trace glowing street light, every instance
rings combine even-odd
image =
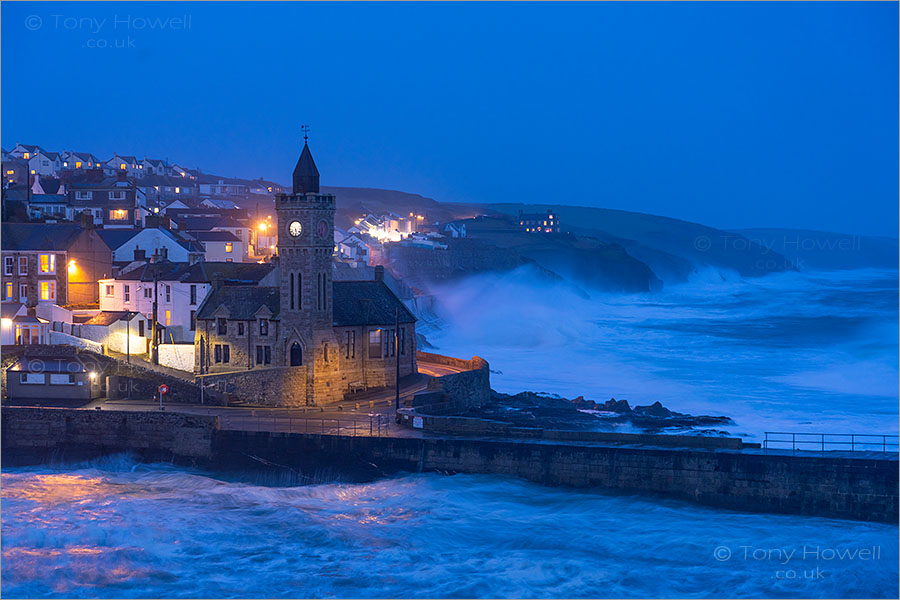
[[[68,263],[68,267],[67,267],[69,276],[70,275],[75,275],[77,272],[77,266],[75,260],[70,260]]]

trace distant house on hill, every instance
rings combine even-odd
[[[548,209],[547,214],[539,213],[525,213],[520,210],[518,216],[518,223],[521,229],[530,233],[561,233],[559,217],[553,213],[552,209]]]

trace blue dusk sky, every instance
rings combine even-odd
[[[51,150],[84,150],[107,158],[114,152],[164,158],[217,174],[288,181],[301,146],[300,124],[311,125],[311,144],[325,185],[376,187],[419,193],[441,201],[516,202],[590,205],[667,215],[719,227],[781,226],[896,236],[898,219],[898,3],[497,3],[322,3],[2,3],[2,145],[9,150],[16,142],[39,144]]]

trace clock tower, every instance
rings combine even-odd
[[[307,399],[310,404],[326,401],[336,390],[331,391],[327,375],[329,346],[335,360],[338,356],[333,327],[333,229],[335,210],[335,195],[319,193],[319,175],[305,136],[304,146],[293,173],[292,194],[276,194],[275,204],[278,230],[277,247],[280,275],[280,330],[279,341],[282,345],[283,366],[305,366],[308,374]]]

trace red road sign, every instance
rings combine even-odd
[[[161,384],[158,388],[159,392],[162,394],[166,394],[168,391],[168,386],[165,384]]]

